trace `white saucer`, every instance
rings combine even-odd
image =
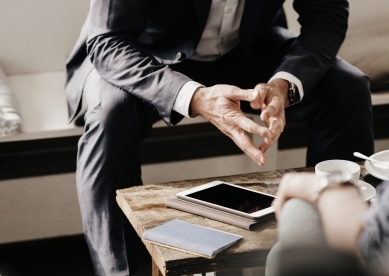
[[[364,166],[365,164],[365,169],[373,176],[382,180],[389,180],[389,169],[383,169],[375,166],[369,161],[365,161]],[[375,159],[379,161],[388,162],[389,160],[389,150],[385,150],[372,155],[370,157]]]
[[[360,190],[362,195],[362,199],[365,201],[367,201],[374,197],[376,195],[376,191],[374,187],[371,185],[363,181],[359,180],[358,183],[359,188],[360,186]]]

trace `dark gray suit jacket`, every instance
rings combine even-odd
[[[94,67],[102,78],[154,107],[167,124],[176,124],[183,117],[172,110],[175,99],[180,88],[189,78],[171,69],[168,65],[186,60],[193,54],[200,39],[206,23],[212,0],[91,0],[91,9],[80,36],[68,60],[66,89],[70,121],[79,111],[83,85],[88,74]],[[294,0],[294,8],[298,13],[302,32],[294,42],[274,73],[281,71],[286,71],[297,77],[302,82],[304,93],[308,93],[331,67],[347,30],[348,12],[348,2],[344,0]],[[285,19],[282,7],[284,0],[246,0],[240,28],[240,42],[247,58],[253,62],[258,61],[257,54],[278,47],[293,35],[284,28]]]

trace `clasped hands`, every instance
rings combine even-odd
[[[251,158],[256,163],[261,167],[266,161],[265,151],[277,141],[285,125],[285,115],[284,108],[289,104],[287,96],[288,85],[287,81],[280,79],[276,79],[266,84],[259,84],[253,89],[244,90],[234,86],[226,85],[217,85],[210,87],[203,87],[197,89],[192,98],[190,106],[190,112],[194,115],[200,115],[212,123],[222,132],[233,140],[237,146]],[[250,106],[256,110],[261,110],[260,118],[265,123],[266,127],[261,126],[245,116],[240,107],[241,100],[250,102]],[[262,136],[264,140],[259,146],[255,145],[246,133]]]

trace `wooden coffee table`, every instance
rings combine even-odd
[[[264,266],[268,252],[277,241],[277,224],[275,219],[266,222],[254,230],[250,231],[210,219],[173,209],[165,207],[165,199],[173,197],[178,192],[215,180],[221,180],[271,194],[276,194],[278,185],[283,175],[288,172],[313,172],[314,168],[298,168],[293,169],[264,172],[230,176],[182,181],[139,186],[126,189],[118,190],[116,199],[120,207],[140,237],[147,230],[173,219],[178,219],[188,222],[237,234],[244,236],[241,241],[229,249],[219,254],[213,259],[208,259],[159,246],[143,241],[152,258],[152,266],[153,275],[185,275],[242,268]],[[361,178],[369,177],[363,166],[360,162],[361,168]],[[375,186],[379,181],[374,177],[365,181]]]

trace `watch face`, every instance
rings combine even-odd
[[[299,101],[300,99],[300,95],[297,87],[294,83],[290,82],[289,81],[289,85],[288,98],[290,102],[291,103],[295,103]]]

